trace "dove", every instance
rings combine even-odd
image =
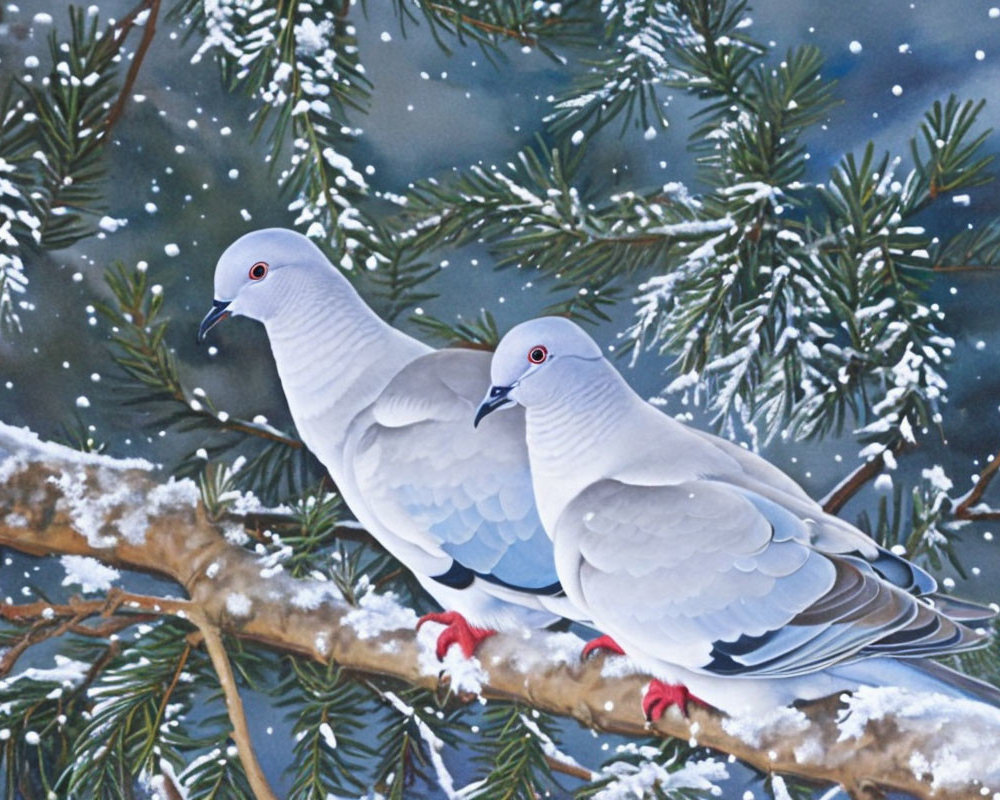
[[[542,522],[553,543],[557,575],[570,601],[631,658],[655,677],[643,697],[643,711],[654,720],[675,703],[685,714],[688,700],[704,702],[733,715],[752,713],[870,685],[888,685],[998,702],[1000,693],[984,684],[926,659],[981,646],[986,636],[968,625],[993,616],[989,608],[936,594],[936,581],[924,570],[887,550],[852,525],[823,511],[789,476],[756,454],[668,417],[634,392],[585,331],[565,318],[545,317],[518,324],[500,341],[491,365],[491,386],[473,420],[480,425],[498,408],[523,406],[535,499]]]
[[[489,371],[489,353],[462,349],[435,350],[385,323],[369,308],[349,282],[307,237],[287,229],[263,229],[243,235],[219,257],[214,276],[214,303],[199,328],[198,341],[228,316],[246,316],[264,324],[291,416],[304,443],[327,470],[355,517],[388,551],[412,571],[422,586],[447,611],[423,617],[418,625],[431,621],[446,625],[436,643],[440,659],[455,642],[469,658],[480,641],[495,631],[545,626],[562,616],[577,617],[557,582],[551,545],[535,510],[521,413],[497,421],[486,440],[469,423]]]

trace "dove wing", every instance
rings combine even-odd
[[[445,553],[454,560],[448,577],[458,586],[476,576],[512,589],[540,594],[560,594],[550,543],[536,512],[525,439],[523,409],[514,407],[488,417],[478,429],[473,427],[474,412],[489,381],[490,354],[480,351],[449,349],[427,354],[410,363],[394,378],[361,420],[351,455],[354,477],[369,509],[393,534]]]
[[[554,532],[556,562],[568,596],[590,615],[598,627],[642,653],[704,673],[735,676],[790,676],[814,671],[844,660],[878,654],[901,656],[939,654],[975,646],[981,638],[879,576],[873,568],[813,547],[807,523],[779,504],[739,487],[713,480],[694,480],[670,486],[639,486],[608,479],[592,484],[569,503],[557,521]]]

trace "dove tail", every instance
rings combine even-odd
[[[836,673],[861,685],[878,686],[895,686],[921,692],[931,692],[984,703],[1000,708],[1000,689],[988,683],[964,674],[930,659],[916,658],[904,659],[872,658],[835,668]]]

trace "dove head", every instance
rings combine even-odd
[[[567,382],[582,363],[603,361],[601,349],[586,332],[573,322],[563,317],[542,317],[519,324],[510,330],[500,342],[492,360],[491,371],[492,387],[477,411],[475,423],[496,409],[513,402],[529,407],[547,401],[565,387]]]
[[[265,323],[281,310],[283,298],[289,288],[289,278],[304,282],[310,275],[327,276],[338,274],[321,250],[305,236],[293,230],[278,228],[256,230],[241,237],[225,250],[217,262],[214,279],[214,297],[212,309],[201,323],[198,336],[199,343],[213,326],[230,315],[243,315]]]

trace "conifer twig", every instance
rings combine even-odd
[[[105,126],[105,139],[120,118],[128,101],[128,97],[135,83],[147,52],[156,32],[156,22],[162,0],[143,0],[118,25],[115,45],[120,47],[135,25],[138,15],[145,11],[149,12],[144,25],[143,35],[131,63],[124,82],[117,99],[106,119]]]
[[[884,456],[880,454],[865,462],[835,486],[831,492],[821,500],[823,510],[831,514],[837,514],[849,500],[869,481],[878,475],[885,466]]]
[[[1000,451],[998,451],[982,471],[971,490],[959,500],[952,514],[958,519],[974,520],[993,519],[1000,518],[1000,513],[992,512],[976,512],[971,509],[979,502],[1000,468]]]
[[[278,800],[270,786],[257,758],[248,726],[244,709],[233,671],[218,628],[206,618],[200,609],[191,614],[191,621],[197,625],[203,637],[205,646],[209,655],[223,691],[227,709],[233,728],[232,735],[249,782],[256,800]]]

